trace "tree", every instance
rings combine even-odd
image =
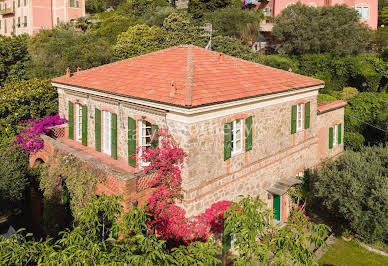
[[[144,209],[133,207],[129,212],[124,214],[118,197],[102,195],[98,198],[94,197],[91,201],[82,211],[80,220],[71,230],[67,230],[61,233],[57,241],[49,238],[38,241],[33,240],[28,233],[26,237],[19,234],[13,235],[10,239],[0,238],[0,259],[5,265],[34,264],[62,264],[71,265],[79,263],[87,265],[104,265],[119,264],[142,265],[185,265],[196,264],[203,265],[207,264],[214,265],[220,261],[215,257],[219,249],[212,240],[205,242],[195,242],[185,246],[181,246],[172,249],[168,249],[165,241],[160,239],[155,234],[143,234],[148,229],[145,223],[146,213]],[[118,241],[116,232],[120,232],[123,239]],[[121,220],[116,219],[121,216]]]
[[[255,10],[240,9],[242,7],[227,7],[225,8],[217,9],[211,12],[205,13],[202,20],[204,22],[211,23],[215,35],[220,35],[239,38],[242,30],[246,27],[248,23],[258,23],[260,18],[262,17],[262,13]]]
[[[346,132],[353,132],[362,134],[367,144],[377,144],[381,143],[384,144],[387,138],[387,134],[386,129],[388,124],[388,120],[385,114],[388,105],[386,93],[381,93],[361,92],[348,101],[348,105],[345,109],[345,139],[346,137]]]
[[[198,28],[191,24],[188,15],[177,13],[173,13],[165,19],[162,28],[155,26],[150,27],[145,25],[137,25],[129,28],[128,31],[119,35],[117,43],[113,48],[115,57],[117,59],[123,59],[132,57],[170,47],[185,44],[192,44],[200,46],[204,46],[206,43],[206,39],[201,36]]]
[[[388,25],[388,6],[384,7],[383,7],[381,11],[381,24],[386,25],[384,26]]]
[[[147,12],[142,16],[141,21],[145,24],[149,26],[159,26],[159,27],[163,26],[163,23],[166,18],[173,13],[177,12],[178,11],[174,8],[167,6],[158,6],[147,10]]]
[[[350,229],[362,240],[370,243],[379,240],[385,242],[388,240],[388,206],[386,203],[388,199],[388,170],[387,166],[388,156],[388,147],[376,146],[378,147],[363,147],[360,152],[356,152],[348,150],[339,158],[335,161],[328,161],[318,171],[317,175],[314,179],[313,188],[313,195],[321,201],[323,206],[332,216],[344,221]]]
[[[226,7],[230,5],[231,5],[232,1],[230,0],[189,0],[188,7],[188,13],[189,13],[196,19],[202,18],[203,14],[206,12],[211,12],[217,9]]]
[[[103,21],[99,26],[97,30],[98,35],[102,38],[107,40],[108,42],[112,44],[116,43],[117,37],[120,34],[127,31],[129,27],[133,26],[137,23],[136,19],[130,16],[114,15],[113,15]]]
[[[42,30],[37,34],[30,38],[28,45],[29,52],[32,59],[27,68],[27,76],[30,77],[50,78],[65,74],[66,67],[70,67],[71,71],[75,71],[79,67],[84,70],[112,62],[112,57],[111,46],[107,41],[99,37],[97,33],[93,31],[82,32],[74,29],[68,25],[63,25],[53,29],[47,30]]]
[[[326,225],[318,225],[312,224],[299,208],[293,209],[292,214],[283,228],[273,225],[273,211],[266,208],[266,204],[257,198],[246,197],[241,199],[236,203],[233,202],[231,206],[227,211],[224,226],[223,238],[225,244],[229,243],[233,239],[235,252],[237,252],[235,265],[256,265],[256,263],[282,265],[311,265],[314,261],[314,256],[313,247],[318,248],[326,245],[323,239],[327,235],[330,230]]]
[[[248,46],[243,44],[240,40],[233,37],[223,36],[217,36],[212,39],[212,41],[211,46],[212,50],[230,55],[248,60],[250,60],[256,55],[252,51]]]
[[[345,5],[341,5],[318,7],[311,7],[299,3],[286,7],[275,20],[275,24],[272,32],[276,39],[281,42],[281,48],[285,53],[297,55],[309,53],[323,53],[327,52],[337,55],[355,54],[364,51],[369,44],[370,33],[366,25],[360,22],[356,11]]]
[[[28,35],[23,35],[8,37],[1,35],[0,38],[0,87],[6,82],[10,82],[19,80],[24,78],[25,70],[25,63],[29,60],[29,56],[27,48]]]
[[[116,44],[113,48],[114,52],[115,59],[125,59],[155,51],[163,48],[165,43],[166,33],[164,29],[154,26],[151,27],[144,25],[139,24],[129,28],[127,31],[119,35]]]
[[[53,88],[49,80],[33,79],[29,80],[11,83],[7,83],[4,87],[0,89],[0,137],[7,136],[13,138],[21,127],[17,124],[21,121],[36,118],[42,118],[47,116],[56,114],[58,112],[57,93],[56,89]]]
[[[24,198],[24,194],[26,187],[29,184],[27,176],[28,163],[27,156],[23,152],[17,151],[13,151],[9,152],[7,156],[3,156],[7,148],[6,142],[2,144],[0,150],[1,154],[0,159],[0,214],[5,214],[9,211],[18,206],[18,202],[19,202]]]
[[[169,1],[165,0],[128,0],[124,2],[117,8],[118,12],[124,15],[128,15],[128,14],[135,17],[136,18],[140,18],[147,12],[152,9],[156,7],[163,7],[170,6]]]

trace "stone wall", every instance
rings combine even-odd
[[[128,117],[132,117],[136,120],[149,120],[152,124],[156,124],[160,127],[166,127],[166,121],[164,111],[143,107],[139,107],[135,105],[131,105],[108,99],[110,98],[93,97],[93,96],[65,91],[58,89],[59,93],[59,115],[68,119],[68,102],[78,103],[88,106],[88,127],[87,146],[95,149],[95,107],[102,111],[106,110],[117,114],[117,148],[118,160],[128,162]]]
[[[259,196],[271,206],[272,199],[268,200],[267,189],[280,178],[294,177],[300,170],[312,167],[317,164],[317,134],[318,128],[316,95],[306,97],[302,95],[296,100],[292,100],[252,110],[203,121],[187,125],[187,138],[182,146],[189,155],[183,171],[184,175],[183,186],[185,193],[185,198],[182,204],[187,210],[189,215],[194,215],[206,209],[213,203],[219,200],[237,200],[239,195],[246,195]],[[251,151],[244,152],[245,143],[243,143],[243,152],[234,156],[224,162],[224,124],[238,118],[244,119],[249,116],[253,116],[253,147]],[[291,135],[291,107],[296,104],[310,101],[310,128]]]
[[[319,141],[318,150],[318,154],[319,162],[326,159],[335,157],[342,153],[344,149],[344,143],[343,139],[344,135],[344,107],[327,112],[323,113],[317,115],[319,125],[318,137]],[[342,139],[341,144],[335,146],[331,149],[329,149],[329,128],[340,123],[342,124]]]

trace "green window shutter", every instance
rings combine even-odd
[[[101,151],[101,112],[100,110],[96,108],[95,111],[95,147],[96,151],[102,152]]]
[[[69,138],[74,140],[74,105],[70,100],[69,102],[69,106],[68,123],[68,134]]]
[[[292,106],[291,119],[291,134],[297,133],[296,132],[296,128],[297,112],[297,106],[295,105]]]
[[[232,123],[225,123],[224,126],[224,161],[229,159],[230,157],[231,159],[232,145]]]
[[[341,122],[338,126],[338,144],[341,144],[342,140],[342,126]]]
[[[252,132],[252,116],[249,116],[249,117],[245,119],[245,151],[249,151],[252,150],[252,143],[253,139]]]
[[[111,157],[116,160],[117,160],[117,115],[116,113],[112,113],[111,118]]]
[[[136,155],[136,147],[137,149],[136,142],[136,120],[130,117],[128,117],[128,162],[132,167],[136,167],[136,158],[132,158],[131,154],[132,155]]]
[[[329,130],[329,149],[332,149],[333,147],[333,127],[330,127]]]
[[[310,102],[307,102],[305,105],[305,123],[304,128],[307,129],[310,127]]]
[[[82,108],[82,145],[87,146],[87,121],[88,109],[86,105],[83,105]]]
[[[159,128],[158,125],[154,124],[151,125],[152,137],[153,135],[155,139],[151,141],[151,148],[153,149],[157,147],[159,143],[158,137],[157,133]]]

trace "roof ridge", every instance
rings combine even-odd
[[[192,104],[192,100],[193,80],[193,69],[194,67],[192,46],[187,46],[187,54],[186,71],[186,75],[185,92],[185,96],[184,101],[186,106],[191,106]]]

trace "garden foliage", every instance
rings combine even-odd
[[[345,221],[351,231],[355,232],[357,236],[364,241],[371,243],[379,240],[384,242],[388,242],[388,207],[387,203],[388,199],[388,146],[377,146],[375,147],[363,147],[360,152],[348,150],[339,158],[335,161],[326,162],[323,167],[319,169],[314,181],[314,188],[313,195],[320,200],[332,217]]]

